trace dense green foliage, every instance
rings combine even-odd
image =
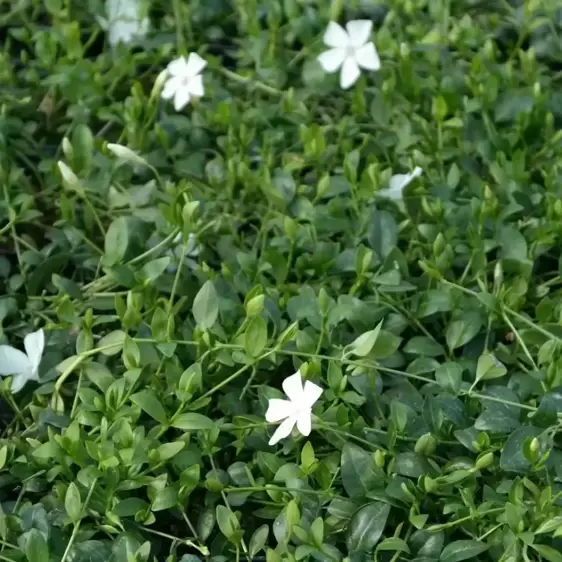
[[[151,31],[138,45],[110,47],[95,17],[103,12],[103,2],[66,0],[0,2],[2,50],[0,57],[0,317],[2,342],[22,349],[24,335],[41,327],[47,336],[39,381],[12,395],[9,378],[1,379],[3,432],[0,441],[0,561],[62,562],[391,561],[562,561],[562,313],[562,9],[558,0],[388,0],[387,4],[355,0],[154,0],[150,8]],[[325,75],[316,59],[329,20],[370,19],[382,66],[343,92],[335,75]],[[309,438],[294,434],[273,447],[267,444],[274,428],[264,418],[269,399],[282,397],[281,382],[297,370],[323,388]],[[193,50],[209,62],[203,73],[206,94],[179,112],[160,97],[160,74],[172,59]],[[376,197],[394,174],[411,172],[417,165],[424,170],[397,201]],[[119,161],[106,147],[107,142],[128,146],[138,156]],[[77,176],[62,179],[59,160]]]

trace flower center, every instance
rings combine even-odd
[[[355,57],[356,48],[354,46],[350,45],[349,44],[346,48],[346,58],[349,57]]]

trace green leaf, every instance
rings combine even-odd
[[[191,412],[182,414],[181,414],[173,419],[171,423],[172,427],[186,431],[211,430],[215,428],[216,424],[209,418],[201,414]]]
[[[550,518],[545,521],[536,529],[535,534],[549,533],[559,528],[562,528],[562,514],[554,517]]]
[[[440,366],[435,372],[435,377],[437,382],[442,388],[455,394],[460,392],[462,380],[462,368],[458,363],[449,362]]]
[[[343,446],[341,460],[341,475],[344,488],[350,497],[363,497],[369,492],[384,484],[382,470],[376,465],[374,456],[353,443],[348,442]]]
[[[73,155],[72,162],[74,167],[77,172],[88,172],[91,166],[94,152],[94,138],[91,131],[87,125],[83,124],[78,124],[72,134],[72,141]]]
[[[34,295],[40,295],[51,279],[54,274],[59,273],[64,270],[70,260],[70,255],[65,253],[60,253],[49,257],[41,261],[29,277],[27,284],[29,294]]]
[[[111,332],[105,336],[98,342],[97,347],[103,355],[107,356],[111,356],[119,354],[122,350],[126,336],[126,333],[121,330],[116,330]]]
[[[478,333],[482,326],[482,321],[480,315],[476,313],[467,312],[462,318],[452,321],[448,326],[446,332],[446,341],[448,346],[451,351],[469,343]]]
[[[149,505],[147,502],[139,498],[131,497],[120,501],[114,508],[113,511],[114,514],[120,517],[128,517],[135,516],[139,512],[146,510]]]
[[[97,540],[87,540],[83,542],[75,543],[71,548],[68,559],[69,562],[107,562],[110,556],[109,546],[101,541]]]
[[[25,549],[25,554],[28,562],[47,562],[49,559],[49,551],[47,543],[42,533],[37,529],[33,528],[26,534]]]
[[[254,532],[250,540],[248,550],[251,557],[254,557],[261,551],[265,548],[269,534],[269,525],[262,525]]]
[[[152,511],[156,512],[172,508],[176,505],[178,501],[178,497],[176,488],[169,486],[165,488],[158,491],[151,506]]]
[[[384,530],[390,510],[390,505],[380,502],[373,502],[360,508],[352,517],[348,526],[347,543],[348,552],[371,552],[374,548],[382,534]]]
[[[218,525],[221,532],[227,539],[231,540],[234,536],[236,532],[239,528],[239,522],[237,518],[231,510],[226,507],[222,505],[217,505],[216,510],[216,520]]]
[[[267,325],[264,319],[259,316],[255,316],[250,320],[244,336],[244,345],[246,353],[253,358],[258,357],[266,346],[268,337],[267,330]]]
[[[406,542],[398,537],[391,537],[384,540],[377,546],[376,551],[388,551],[403,552],[410,553],[410,550]]]
[[[66,492],[64,504],[65,505],[65,509],[70,519],[75,523],[80,520],[82,511],[82,504],[79,490],[75,484],[71,483],[68,488]]]
[[[375,209],[372,213],[367,239],[371,249],[372,247],[382,260],[397,246],[398,236],[398,230],[396,222],[393,216],[388,211],[380,211]]]
[[[126,217],[120,216],[111,223],[106,233],[104,248],[104,264],[107,266],[113,266],[122,263],[128,249],[129,239],[128,225]]]
[[[207,280],[194,299],[192,310],[196,323],[201,330],[208,330],[213,326],[217,319],[219,310],[218,307],[218,297],[213,282],[209,280]]]
[[[539,553],[541,557],[550,562],[562,562],[562,553],[558,550],[552,547],[547,545],[537,544],[531,544],[530,546]]]
[[[488,549],[488,544],[474,540],[459,540],[450,543],[444,548],[439,558],[439,562],[458,562],[475,558],[480,554]]]
[[[531,464],[526,458],[524,454],[524,445],[526,440],[539,436],[541,432],[540,429],[530,426],[522,426],[510,434],[503,447],[500,458],[500,468],[506,471],[522,473],[527,473],[531,466]]]
[[[171,260],[169,256],[165,256],[151,261],[147,263],[142,267],[140,271],[140,275],[146,284],[152,283],[164,273],[169,265]]]
[[[158,447],[157,451],[158,455],[158,461],[164,461],[170,459],[177,455],[185,446],[185,442],[181,441],[175,441],[177,442],[164,443]]]
[[[490,353],[485,353],[479,357],[477,365],[476,376],[476,381],[493,379],[503,377],[507,372],[506,367],[496,359],[494,355]]]
[[[375,329],[369,331],[364,333],[357,338],[349,345],[353,353],[358,356],[363,357],[369,354],[373,348],[376,342],[381,330],[382,324],[382,320]]]
[[[150,416],[161,424],[166,425],[168,421],[166,411],[152,390],[144,390],[131,396],[131,401],[141,408],[145,412]]]

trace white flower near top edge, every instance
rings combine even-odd
[[[380,69],[380,60],[374,43],[369,40],[372,32],[372,22],[368,20],[354,20],[347,23],[345,29],[335,22],[331,21],[324,34],[323,41],[330,49],[318,56],[318,61],[326,73],[334,73],[341,68],[340,79],[340,85],[342,89],[348,89],[355,83],[360,76],[362,69],[375,71]]]
[[[282,422],[276,430],[270,440],[268,445],[274,445],[291,434],[294,427],[304,436],[308,436],[311,432],[312,416],[312,407],[322,394],[323,389],[310,381],[306,381],[303,386],[300,370],[283,381],[282,387],[289,400],[279,399],[270,399],[265,417],[267,422],[272,423]]]
[[[25,353],[9,345],[0,345],[0,376],[13,376],[11,388],[11,392],[15,393],[21,390],[28,381],[39,381],[39,366],[42,358],[45,342],[44,333],[41,329],[25,336],[24,343]]]
[[[149,20],[144,13],[146,10],[143,0],[106,0],[105,6],[107,19],[98,18],[99,25],[108,33],[108,41],[113,47],[119,43],[130,44],[134,39],[144,37],[148,33],[149,25]]]
[[[411,173],[405,174],[399,174],[393,175],[390,179],[388,188],[383,189],[377,192],[377,195],[383,197],[394,200],[401,200],[403,197],[403,190],[416,178],[422,175],[422,170],[420,167],[416,167]]]
[[[169,76],[161,93],[162,99],[169,100],[173,98],[175,111],[180,111],[193,99],[201,98],[204,94],[204,87],[201,73],[208,63],[196,53],[190,53],[188,57],[181,57],[169,63],[167,70]]]

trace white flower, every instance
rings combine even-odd
[[[346,23],[346,31],[336,22],[331,21],[328,26],[323,38],[324,43],[331,48],[318,56],[318,60],[325,71],[329,73],[336,72],[341,66],[340,83],[341,89],[349,89],[357,80],[361,73],[360,68],[376,71],[380,69],[380,60],[374,43],[369,40],[372,29],[372,22],[368,20],[354,20]]]
[[[136,38],[143,37],[147,34],[149,26],[149,21],[147,17],[143,17],[144,8],[142,0],[106,0],[106,8],[107,20],[101,18],[97,18],[102,28],[108,32],[109,43],[114,46],[121,42],[127,44],[132,42]]]
[[[283,390],[290,400],[276,399],[270,399],[268,409],[266,413],[266,421],[270,423],[282,422],[274,433],[269,442],[270,445],[274,445],[281,440],[289,436],[295,425],[300,433],[305,436],[309,435],[311,431],[311,425],[312,407],[321,395],[323,391],[321,387],[307,380],[303,387],[300,370],[294,374],[285,379],[282,384]]]
[[[39,381],[39,376],[38,371],[44,348],[45,341],[44,336],[44,331],[41,329],[25,336],[24,341],[25,353],[15,348],[8,345],[0,345],[0,376],[13,376],[11,388],[12,393],[18,392],[23,388],[27,381],[32,380]]]
[[[422,170],[420,167],[416,167],[410,174],[396,174],[391,177],[389,183],[389,187],[381,190],[377,192],[377,195],[395,200],[400,200],[403,196],[403,190],[416,178],[422,174]]]
[[[204,96],[204,88],[201,73],[208,63],[196,53],[190,53],[188,58],[180,57],[170,63],[167,68],[169,76],[161,95],[164,100],[174,99],[174,107],[176,111],[181,111],[189,102],[193,98],[198,98]]]

